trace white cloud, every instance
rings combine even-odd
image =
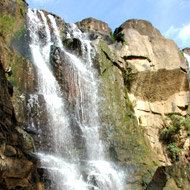
[[[189,24],[182,26],[184,27],[178,28],[174,28],[176,27],[172,26],[165,32],[165,36],[168,38],[174,39],[180,48],[190,47],[190,23],[187,23]]]

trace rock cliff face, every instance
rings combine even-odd
[[[133,102],[135,102],[134,111],[140,126],[144,129],[146,137],[150,143],[153,151],[158,155],[159,161],[166,165],[171,163],[170,162],[159,139],[159,135],[160,131],[163,127],[163,116],[170,113],[178,112],[185,116],[187,112],[189,91],[187,75],[187,68],[185,60],[175,43],[171,40],[165,39],[149,22],[145,21],[129,20],[123,24],[116,31],[116,35],[123,33],[125,41],[127,45],[120,48],[117,54],[122,58],[122,65],[130,69],[130,73],[133,77],[128,88],[129,99]]]
[[[110,34],[111,30],[106,23],[93,18],[89,18],[75,24],[84,32],[88,32],[93,45],[96,50],[96,54],[93,59],[93,64],[97,71],[97,76],[99,80],[99,93],[102,98],[100,109],[100,114],[102,126],[101,135],[106,145],[107,153],[111,160],[120,164],[128,175],[126,183],[126,189],[131,190],[152,189],[168,189],[175,187],[175,189],[184,189],[190,184],[187,175],[182,183],[181,176],[185,175],[183,171],[189,172],[189,168],[184,166],[183,163],[188,163],[190,155],[189,144],[189,135],[190,123],[188,119],[189,89],[189,84],[187,76],[187,68],[185,60],[177,46],[174,42],[163,37],[157,29],[153,27],[151,23],[141,20],[129,20],[116,29],[113,35]],[[37,131],[32,131],[27,127],[31,124],[30,118],[36,114],[33,107],[29,107],[31,94],[36,91],[37,83],[35,68],[30,62],[31,57],[28,44],[28,33],[25,25],[26,19],[27,5],[25,1],[19,0],[14,1],[9,0],[0,2],[0,114],[0,187],[4,189],[42,189],[37,170],[37,164],[35,159],[31,158],[31,152],[35,151],[34,145],[39,149],[48,145],[48,132],[42,127],[46,125],[45,111],[42,106],[39,117],[44,121],[39,126],[45,135],[39,140]],[[68,100],[66,105],[71,113],[77,96],[77,89],[72,82],[71,75],[72,69],[67,62],[67,56],[56,46],[51,47],[51,61],[52,67],[64,97]],[[66,23],[60,18],[54,15],[62,37],[64,47],[79,57],[81,56],[81,43],[79,39],[66,39]],[[80,137],[76,141],[77,146],[83,147]],[[168,166],[174,163],[180,162],[182,166]],[[156,172],[157,166],[167,166],[159,168]],[[40,34],[43,38],[43,28]],[[44,11],[45,17],[49,13]],[[183,52],[188,53],[188,48]],[[76,123],[72,123],[75,129]],[[37,125],[38,121],[33,121]],[[174,173],[178,174],[177,178]]]
[[[16,52],[15,41],[22,37],[24,32],[25,14],[27,10],[27,5],[25,1],[19,0],[13,1],[8,0],[0,2],[0,90],[0,160],[0,189],[4,190],[17,189],[41,189],[41,185],[39,181],[39,177],[37,171],[37,161],[28,154],[34,151],[34,146],[31,137],[23,129],[23,127],[20,123],[21,121],[26,122],[25,117],[26,112],[23,109],[26,104],[23,97],[22,90],[29,91],[32,89],[28,86],[28,80],[32,84],[33,79],[31,78],[29,70],[29,61],[22,57]]]
[[[181,122],[180,134],[175,130],[177,142],[168,140],[167,142],[161,138],[162,131],[169,128],[173,124],[168,115],[177,114],[186,121],[189,98],[189,88],[187,74],[187,66],[184,58],[175,43],[171,40],[165,39],[149,22],[141,20],[128,20],[113,32],[116,39],[114,44],[108,45],[107,42],[99,38],[93,42],[97,50],[97,55],[95,64],[99,71],[102,82],[102,87],[100,87],[105,103],[102,109],[102,119],[105,126],[104,131],[105,135],[111,133],[112,135],[106,138],[109,144],[109,152],[111,157],[121,163],[127,164],[130,175],[132,174],[132,179],[128,178],[128,188],[141,189],[149,180],[156,165],[170,165],[178,160],[188,162],[189,156],[188,141],[189,143],[188,132],[183,127]],[[135,171],[133,165],[139,165]],[[167,126],[164,120],[169,120]],[[179,146],[181,148],[177,154]],[[182,148],[187,151],[182,152]],[[174,147],[171,151],[170,146]],[[132,165],[132,170],[129,169]],[[89,28],[87,24],[85,27]]]

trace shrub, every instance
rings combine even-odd
[[[174,113],[167,114],[167,115],[163,120],[163,124],[164,124],[163,128],[160,132],[160,139],[167,145],[167,149],[168,155],[171,159],[174,162],[178,160],[180,153],[184,150],[179,146],[181,146],[180,137],[180,131],[182,128],[186,130],[188,133],[188,137],[190,134],[190,119],[182,117],[182,115],[181,114],[177,112],[172,112]]]
[[[110,35],[112,43],[115,43],[117,41],[118,42],[122,42],[123,45],[127,45],[127,44],[124,38],[124,34],[122,33],[117,34],[110,32]]]
[[[167,145],[168,154],[172,161],[174,161],[179,160],[179,156],[182,152],[184,150],[178,147],[173,143]]]

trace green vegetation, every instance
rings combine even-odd
[[[16,23],[16,19],[13,17],[6,15],[4,15],[0,17],[0,30],[2,34],[2,35],[6,36],[5,35],[11,34],[11,32],[12,32],[14,28],[14,24]]]
[[[120,42],[124,45],[127,45],[125,39],[124,38],[124,34],[122,33],[117,34],[110,32],[110,36],[112,41],[112,43],[119,42]]]
[[[183,128],[186,132],[187,130],[187,136],[189,136],[190,132],[190,119],[186,118],[186,120],[180,113],[176,112],[172,112],[174,113],[167,114],[166,118],[163,119],[164,128],[160,133],[160,138],[167,146],[168,155],[171,159],[174,162],[178,160],[179,156],[183,150],[182,148],[183,144],[181,141],[180,136],[180,132]]]
[[[110,35],[112,43],[115,43],[116,41],[116,37],[114,33],[110,32]]]
[[[18,33],[23,33],[24,27],[25,18],[25,14],[27,10],[27,8],[24,4],[22,0],[14,0],[12,1],[5,2],[7,7],[13,7],[10,9],[12,10],[8,12],[8,10],[2,10],[4,11],[0,13],[0,35],[8,42],[13,39],[16,32],[18,36]],[[19,36],[21,36],[20,34]]]
[[[180,52],[183,57],[185,58],[184,53],[182,50]]]
[[[133,73],[131,68],[130,65],[127,65],[127,67],[126,71],[124,71],[123,75],[125,86],[128,88],[126,89],[130,89],[131,83],[131,82],[137,78],[137,73]]]
[[[19,4],[19,5],[23,5],[23,1],[21,0],[12,0],[15,2]]]
[[[172,143],[167,145],[168,155],[172,160],[173,161],[179,160],[178,159],[179,155],[182,153],[183,149],[182,148],[178,148],[175,143]]]
[[[146,141],[144,137],[144,132],[142,127],[138,125],[138,123],[133,111],[133,109],[135,106],[136,102],[131,102],[128,96],[128,83],[132,81],[136,75],[131,74],[130,65],[127,72],[118,64],[116,55],[115,57],[115,52],[110,50],[106,42],[100,39],[98,46],[97,44],[98,53],[96,58],[99,65],[99,70],[102,77],[101,85],[100,90],[104,96],[105,100],[103,105],[101,105],[102,119],[105,126],[102,129],[101,133],[104,137],[108,146],[110,156],[113,161],[118,161],[122,164],[129,163],[131,164],[136,163],[140,163],[138,169],[143,173],[147,168],[145,167],[149,166],[154,169],[158,164],[154,164],[159,162]],[[123,87],[123,76],[125,79],[125,84]],[[123,75],[121,75],[121,71]]]
[[[184,126],[186,131],[187,131],[187,136],[190,136],[190,119],[188,118],[187,117],[183,123]]]

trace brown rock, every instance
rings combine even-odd
[[[170,189],[177,190],[185,190],[189,189],[190,183],[189,172],[190,174],[190,168],[189,164],[185,164],[187,165],[176,165],[165,167],[159,167],[155,173],[152,180],[147,187],[146,190],[172,190]]]
[[[28,187],[28,184],[29,182],[27,178],[25,179],[19,179],[11,178],[7,178],[6,177],[5,182],[7,186],[7,188],[11,190],[12,189],[23,188],[23,189]]]
[[[159,167],[156,171],[151,182],[147,187],[146,190],[154,190],[152,189],[157,190],[163,190],[164,187],[166,183],[167,177],[165,170],[165,167]]]
[[[22,134],[23,139],[22,148],[22,150],[27,152],[29,153],[34,152],[35,149],[34,142],[31,136],[25,131],[21,128],[17,126],[16,129],[21,136]]]
[[[137,31],[142,35],[149,36],[149,37],[153,36],[162,37],[161,33],[157,29],[153,27],[151,23],[145,20],[144,20],[130,19],[132,20],[128,20],[122,24],[119,28],[117,28],[115,32],[116,34],[120,32],[124,29],[133,29]]]
[[[122,34],[126,43],[126,45],[119,46],[117,43],[111,47],[117,50],[117,54],[119,62],[119,66],[127,70],[125,79],[128,86],[128,94],[131,102],[134,102],[134,110],[139,123],[145,131],[145,136],[149,141],[153,151],[157,154],[160,162],[164,164],[170,164],[170,162],[163,146],[159,139],[159,131],[161,130],[163,121],[163,115],[174,112],[179,112],[183,115],[187,114],[189,87],[187,75],[187,68],[185,60],[176,44],[172,40],[166,39],[162,36],[158,30],[153,27],[151,23],[141,20],[129,20],[122,24],[115,32],[116,35]]]
[[[90,31],[94,33],[98,33],[103,34],[110,35],[110,32],[112,32],[107,23],[103,22],[104,21],[97,20],[94,18],[89,18],[85,19],[81,21],[76,23],[79,28],[82,28],[88,30],[86,31]]]
[[[9,157],[16,156],[17,152],[15,148],[9,145],[7,145],[4,152],[5,156]]]
[[[32,169],[32,164],[33,166],[32,162],[23,159],[22,162],[20,159],[14,158],[15,159],[10,158],[6,158],[5,162],[7,167],[5,173],[4,171],[3,177],[9,178],[13,177],[14,178],[20,178],[22,179],[27,177],[31,171]]]

